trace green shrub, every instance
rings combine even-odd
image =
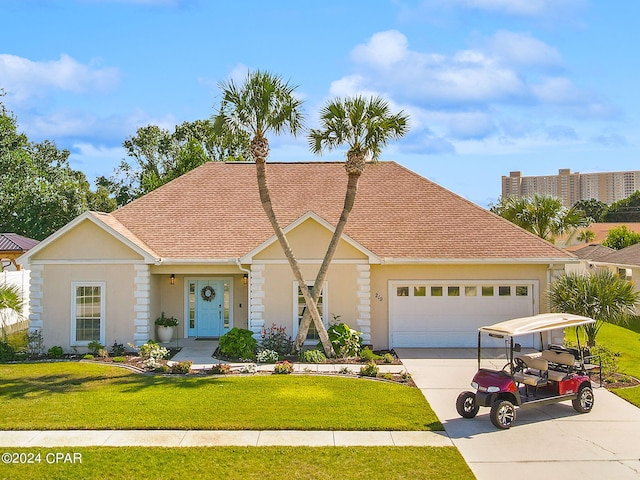
[[[352,374],[353,372],[349,367],[345,366],[342,366],[338,371],[339,374],[348,375]]]
[[[366,365],[361,367],[360,372],[360,376],[373,377],[377,377],[377,376],[379,372],[379,368],[372,359]]]
[[[0,340],[0,362],[11,361],[15,359],[16,351],[14,347],[8,342],[4,340]]]
[[[386,353],[382,356],[384,363],[389,364],[393,363],[395,359],[394,360],[394,356],[390,353]]]
[[[228,364],[219,363],[213,365],[210,371],[211,374],[223,374],[225,375],[230,373],[231,369],[230,365]]]
[[[262,348],[266,350],[272,350],[283,356],[290,354],[293,348],[293,341],[291,337],[286,334],[286,327],[278,326],[274,322],[270,328],[263,328],[261,334],[262,338],[261,343]]]
[[[588,348],[591,356],[599,356],[600,360],[602,363],[602,373],[603,377],[617,373],[619,369],[618,362],[619,352],[615,352],[604,345],[599,344]],[[586,360],[590,363],[598,363],[598,357]]]
[[[116,363],[126,363],[127,359],[126,357],[122,356],[115,356],[117,357],[113,357],[113,362]]]
[[[393,375],[391,373],[387,372],[381,375],[382,378],[386,380],[393,380]]]
[[[89,343],[87,347],[90,353],[91,353],[95,356],[99,356],[99,350],[103,349],[104,347],[100,342],[96,341],[93,341]]]
[[[117,341],[114,341],[114,343],[111,348],[111,354],[115,356],[120,356],[124,355],[125,351],[124,345],[120,343],[117,343]]]
[[[63,356],[64,352],[61,346],[54,346],[50,348],[49,348],[47,352],[47,355],[51,358],[60,358]]]
[[[191,361],[180,361],[182,362],[175,363],[170,366],[170,373],[175,374],[187,374],[190,372],[193,362]]]
[[[404,382],[408,382],[412,378],[410,373],[406,371],[403,371],[400,375],[401,380]]]
[[[94,355],[92,354],[87,354],[82,357],[82,358],[86,360],[90,360],[94,359]]]
[[[327,361],[327,358],[323,352],[319,350],[314,349],[312,350],[307,350],[303,352],[301,356],[303,362],[308,363],[322,363]]]
[[[337,323],[330,326],[327,330],[328,335],[331,343],[337,356],[344,358],[357,357],[362,349],[362,343],[361,332],[351,329],[346,323]],[[320,343],[318,346],[323,347]]]
[[[383,357],[379,355],[374,353],[369,347],[366,347],[360,351],[360,358],[365,361],[374,360],[381,360]]]
[[[256,340],[253,337],[253,331],[241,329],[234,327],[219,339],[219,352],[226,357],[235,358],[245,360],[253,359],[257,344]]]
[[[273,373],[276,374],[290,374],[292,373],[294,368],[292,364],[289,362],[285,360],[286,361],[278,362],[274,365],[274,369]]]
[[[171,373],[171,368],[167,365],[166,365],[162,364],[164,365],[159,365],[156,367],[154,369],[155,372],[163,374]]]

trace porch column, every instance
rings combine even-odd
[[[263,315],[265,310],[264,299],[265,296],[264,287],[265,280],[264,275],[265,265],[253,264],[251,268],[249,291],[249,303],[250,307],[249,314],[249,330],[254,331],[254,338],[259,339],[265,322]]]
[[[43,277],[44,265],[38,264],[30,264],[30,283],[28,292],[23,290],[23,295],[28,296],[30,310],[29,317],[29,332],[33,332],[37,330],[42,330],[43,324],[41,317],[43,310],[42,303],[43,293],[42,289],[44,281]]]
[[[357,309],[358,314],[357,323],[357,330],[362,332],[363,345],[371,345],[371,321],[370,278],[370,265],[366,264],[364,265],[356,265],[358,276],[357,282],[358,288],[357,296],[358,300]]]
[[[134,264],[135,275],[134,282],[134,297],[136,302],[134,306],[134,311],[135,315],[134,322],[135,329],[134,336],[134,341],[137,346],[144,344],[151,337],[150,322],[150,270],[148,265],[144,264]]]

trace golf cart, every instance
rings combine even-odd
[[[571,400],[575,410],[580,413],[587,413],[593,408],[594,398],[590,378],[587,371],[590,365],[585,364],[586,358],[581,348],[579,332],[584,325],[595,323],[594,319],[570,314],[552,313],[514,319],[479,328],[478,337],[478,370],[471,383],[476,392],[464,391],[458,397],[456,403],[457,412],[464,418],[474,418],[481,407],[491,407],[490,419],[497,428],[510,429],[516,418],[516,406],[520,408],[539,406]],[[506,349],[507,362],[501,370],[481,368],[483,337],[487,346],[495,346],[503,342]],[[550,343],[554,337],[553,332],[575,326],[578,345],[577,350]],[[520,337],[524,340],[538,345],[538,351],[523,354],[521,345],[514,342],[514,337]]]

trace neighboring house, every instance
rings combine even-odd
[[[258,337],[262,328],[273,323],[286,327],[290,336],[296,334],[304,301],[260,203],[254,163],[209,163],[204,165],[112,213],[84,213],[20,258],[32,268],[31,329],[41,329],[46,344],[68,348],[85,346],[93,339],[105,344],[134,342],[139,344],[155,337],[154,320],[163,313],[180,319],[178,337],[215,338],[235,327],[252,329]],[[564,271],[565,264],[578,263],[578,258],[393,162],[383,162],[368,166],[360,181],[356,202],[321,294],[321,312],[327,325],[334,315],[362,333],[364,342],[378,349],[398,347],[468,347],[476,344],[477,327],[509,318],[547,312],[546,292],[552,279]],[[347,180],[343,163],[311,162],[307,163],[268,163],[268,180],[274,208],[307,281],[312,283],[342,209]],[[312,334],[308,344],[317,344]]]
[[[572,250],[573,254],[580,259],[580,263],[576,264],[568,265],[566,269],[567,273],[583,273],[587,271],[593,270],[596,266],[595,262],[604,257],[616,251],[614,249],[598,244],[591,243],[578,249]]]
[[[606,268],[621,277],[631,281],[637,284],[640,277],[640,243],[618,250],[608,249],[611,251],[604,254],[601,249],[596,256],[593,251],[589,256],[586,267],[590,269]],[[640,285],[636,285],[636,289],[640,291]],[[579,255],[577,250],[574,254]]]
[[[37,240],[32,239],[13,233],[0,233],[0,261],[2,264],[0,271],[11,270],[21,270],[21,265],[15,260],[19,257],[35,246],[39,243]]]
[[[587,244],[578,240],[580,233],[586,230],[592,231],[595,235],[594,239],[589,241],[589,244],[600,244],[605,241],[611,229],[617,228],[624,225],[632,232],[640,233],[640,223],[626,222],[622,222],[618,223],[594,223],[586,227],[572,230],[566,234],[556,239],[555,244],[560,247],[573,252],[586,246]]]
[[[38,244],[38,241],[13,233],[0,233],[0,261],[3,265],[0,269],[0,285],[5,284],[17,286],[21,290],[24,303],[22,314],[22,318],[28,318],[29,314],[29,277],[30,272],[21,268],[21,264],[16,259]],[[6,309],[0,311],[0,321],[3,327],[5,327],[16,324],[20,321],[20,317],[16,312]]]

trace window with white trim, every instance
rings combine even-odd
[[[294,282],[294,319],[293,338],[297,335],[300,323],[307,307],[301,290],[297,282]],[[323,324],[327,327],[328,318],[326,297],[327,289],[327,283],[325,283],[317,302],[318,310],[322,318]],[[309,327],[308,334],[306,338],[305,344],[316,344],[320,340],[318,332],[312,321]],[[313,283],[308,281],[307,285],[311,291]]]
[[[72,297],[71,306],[72,310],[71,321],[71,345],[85,346],[93,341],[97,341],[104,345],[105,341],[104,335],[105,327],[105,284],[102,282],[74,282],[72,285]]]

